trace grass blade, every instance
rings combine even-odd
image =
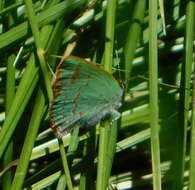
[[[39,89],[37,95],[34,107],[26,136],[24,143],[24,144],[20,158],[17,168],[14,178],[11,188],[11,190],[17,190],[22,188],[23,182],[26,175],[30,158],[31,154],[36,138],[40,124],[41,120],[43,115],[46,110],[45,102],[45,98],[44,94],[41,89]]]
[[[152,160],[153,182],[153,186],[154,190],[161,190],[161,181],[160,160],[160,154],[159,133],[159,126],[158,122],[159,118],[158,97],[158,66],[157,38],[157,15],[158,0],[150,0],[149,3],[149,76],[150,74],[149,87],[150,116],[151,138],[151,146]]]

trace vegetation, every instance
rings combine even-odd
[[[52,0],[46,1],[34,0],[16,1],[12,0],[6,1],[0,0],[0,58],[1,62],[0,71],[0,178],[0,189],[6,190],[35,189],[78,189],[82,190],[93,189],[101,190],[108,189],[159,190],[163,189],[170,190],[195,189],[195,148],[195,93],[193,45],[194,41],[195,4],[192,0],[186,1],[176,0],[172,1],[144,0],[131,1],[127,0],[77,0],[67,1]],[[56,67],[62,58],[70,54],[89,59],[94,62],[101,64],[106,70],[114,75],[124,89],[124,96],[120,110],[121,118],[116,122],[112,123],[107,120],[83,133],[76,128],[61,140],[56,139],[50,127],[48,115],[48,107],[53,97],[52,90],[52,80]]]

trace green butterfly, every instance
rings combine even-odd
[[[90,127],[95,125],[106,117],[111,116],[113,121],[120,117],[120,113],[116,110],[121,106],[121,100],[123,92],[122,88],[119,85],[112,75],[96,65],[81,58],[73,56],[69,56],[58,66],[55,74],[56,76],[53,86],[54,98],[51,103],[49,112],[50,118],[51,126],[55,133],[58,138],[60,138],[66,134],[70,132],[71,129],[76,126],[85,127]]]

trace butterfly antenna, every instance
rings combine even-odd
[[[120,68],[120,63],[119,65],[120,61],[119,56],[117,49],[118,51],[118,47],[117,40],[115,42],[116,50],[115,48],[116,61],[116,65],[117,69],[119,72],[118,73],[119,79],[119,83],[120,83],[122,88],[124,88],[124,86],[125,86],[123,82]]]

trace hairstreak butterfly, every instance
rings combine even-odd
[[[112,75],[107,72],[100,67],[81,58],[74,56],[69,56],[58,66],[55,74],[56,78],[54,79],[53,86],[53,90],[54,96],[53,100],[50,105],[49,114],[52,129],[53,129],[57,137],[60,138],[64,135],[68,133],[72,128],[76,126],[85,127],[90,127],[95,125],[107,116],[111,116],[113,120],[119,119],[120,113],[116,111],[121,105],[121,100],[123,91],[122,89]]]

